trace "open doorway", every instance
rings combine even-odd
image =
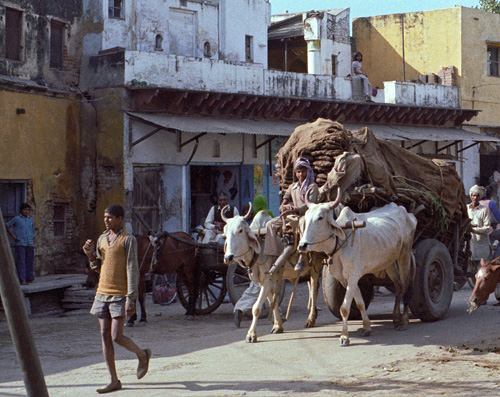
[[[190,168],[190,183],[191,197],[190,220],[190,229],[204,223],[204,221],[211,207],[217,203],[217,197],[220,192],[225,192],[229,199],[229,204],[235,206],[240,210],[240,166],[200,166],[192,165]]]

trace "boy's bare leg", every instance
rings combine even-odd
[[[125,347],[128,350],[136,354],[138,358],[139,362],[138,373],[138,379],[142,378],[146,374],[151,353],[148,349],[144,350],[140,349],[133,341],[132,339],[122,334],[124,328],[125,316],[122,317],[117,317],[112,319],[111,330],[112,340],[121,346]]]
[[[111,318],[107,317],[101,318],[100,316],[99,321],[101,333],[103,356],[111,378],[111,382],[105,387],[96,391],[99,393],[106,393],[117,390],[121,389],[121,383],[117,376],[114,353],[114,348],[112,336],[112,322]]]

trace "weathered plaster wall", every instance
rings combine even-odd
[[[260,95],[287,97],[306,97],[312,99],[342,99],[347,100],[351,98],[351,88],[350,81],[344,77],[337,77],[329,75],[312,75],[263,69],[262,65],[252,64],[235,65],[227,62],[169,55],[131,51],[122,52],[118,51],[111,54],[90,57],[87,64],[82,64],[82,71],[86,71],[86,80],[82,80],[82,88],[86,89],[90,86],[104,87],[117,86],[124,84],[130,84],[135,80],[150,86],[155,86],[182,89],[206,91],[245,93]]]
[[[34,211],[36,256],[35,267],[37,275],[58,272],[84,270],[78,267],[74,254],[80,250],[80,229],[82,208],[78,193],[79,171],[78,167],[80,130],[79,125],[79,104],[75,97],[66,99],[33,94],[0,90],[0,114],[2,114],[2,127],[0,131],[0,179],[26,181],[28,185],[28,200],[33,206]],[[53,207],[55,203],[66,204],[66,226],[67,238],[63,239],[54,238],[53,221]],[[16,114],[17,108],[26,110],[24,114]]]
[[[27,80],[44,81],[43,85],[49,85],[55,87],[76,86],[78,82],[82,41],[81,33],[82,23],[82,9],[81,2],[76,0],[55,0],[50,2],[39,0],[28,1],[13,0],[0,4],[0,37],[5,37],[6,6],[22,12],[22,24],[21,57],[19,61],[5,59],[5,39],[0,40],[0,75],[15,76]],[[62,70],[49,67],[50,61],[50,35],[51,19],[65,24],[64,41],[63,66]]]
[[[218,10],[217,1],[196,1],[188,0],[185,4],[178,0],[140,0],[124,2],[123,18],[108,18],[108,1],[85,1],[86,18],[85,25],[88,29],[85,39],[84,55],[93,55],[103,50],[118,47],[136,51],[159,52],[198,57],[205,57],[204,50],[205,43],[209,43],[211,49],[209,58],[217,59],[219,43],[218,18]],[[162,38],[162,49],[156,49],[156,38],[159,34]]]
[[[385,103],[406,104],[412,104],[420,106],[428,106],[451,107],[460,108],[459,88],[455,86],[448,86],[437,84],[427,84],[407,83],[392,81],[390,82],[384,82],[384,91]]]
[[[89,235],[95,237],[104,230],[103,216],[105,208],[114,202],[125,206],[127,192],[124,181],[124,131],[126,127],[122,107],[127,105],[127,95],[124,89],[116,88],[112,89],[101,89],[93,92],[92,101],[83,104],[81,123],[83,133],[81,141],[82,154],[80,162],[81,176],[80,183],[82,198],[82,207],[86,209],[83,223],[83,227]],[[127,213],[125,219],[129,219],[131,213]]]
[[[220,26],[221,48],[221,59],[232,62],[245,62],[245,35],[253,36],[254,52],[253,62],[261,64],[265,68],[267,68],[267,29],[270,24],[270,15],[271,7],[268,0],[220,0]]]
[[[321,70],[322,74],[332,74],[333,65],[332,64],[332,55],[337,57],[337,63],[336,68],[337,72],[336,76],[344,77],[351,73],[351,55],[350,30],[350,9],[346,9],[335,15],[325,13],[322,23],[321,58]]]
[[[253,135],[232,133],[224,135],[210,133],[199,138],[199,145],[191,161],[193,164],[202,163],[206,164],[213,163],[250,164],[263,164],[267,162],[266,147],[257,150],[257,158],[254,157]],[[177,152],[177,135],[166,131],[161,131],[132,147],[130,154],[131,163],[152,164],[185,165],[192,154],[195,146],[195,141],[182,147],[181,152]],[[131,121],[132,141],[136,140],[150,132],[153,128],[137,121]],[[196,136],[196,134],[182,132],[182,141],[184,142]],[[264,136],[257,136],[257,145],[265,139]],[[215,156],[216,152],[220,156]]]

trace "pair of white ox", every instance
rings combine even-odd
[[[412,253],[412,247],[417,221],[415,216],[407,212],[405,208],[392,203],[366,213],[357,214],[347,207],[343,208],[336,221],[333,216],[333,209],[336,203],[311,204],[301,223],[302,238],[299,243],[299,250],[327,254],[329,271],[347,290],[340,310],[343,322],[340,345],[345,347],[350,344],[347,322],[353,298],[362,316],[363,324],[361,336],[370,336],[371,327],[362,296],[357,283],[364,274],[375,274],[378,278],[387,276],[393,281],[396,291],[396,299],[393,314],[394,325],[401,330],[408,328],[409,318],[408,307],[409,299],[405,299],[402,316],[400,306],[404,294],[411,288],[415,272],[415,260]],[[226,238],[225,261],[235,260],[244,264],[257,263],[258,270],[251,275],[252,279],[261,285],[260,295],[252,310],[253,316],[252,325],[247,335],[247,341],[256,342],[255,327],[263,302],[272,292],[276,292],[276,286],[279,280],[265,273],[264,268],[270,268],[269,259],[259,255],[258,261],[252,260],[253,255],[260,252],[259,240],[241,217],[235,217],[227,223],[225,230]],[[364,227],[347,233],[339,226],[355,220],[366,222]],[[283,331],[279,311],[276,307],[274,311],[275,321],[273,332],[279,327],[279,332]],[[310,297],[317,297],[318,282],[310,281]],[[315,300],[309,299],[310,317],[311,310],[316,311]],[[277,299],[269,297],[271,303]]]

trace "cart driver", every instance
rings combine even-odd
[[[315,181],[314,173],[308,159],[301,157],[294,162],[294,169],[295,175],[298,181],[290,186],[285,194],[280,208],[281,216],[274,219],[267,223],[267,228],[264,246],[264,254],[278,257],[280,254],[276,241],[277,232],[282,225],[282,221],[281,217],[291,215],[295,214],[299,216],[303,216],[307,210],[307,202],[316,203],[319,195],[319,189]],[[305,264],[299,261],[295,267],[295,271],[300,272],[305,269]]]
[[[228,208],[224,214],[226,218],[231,218],[240,215],[236,207],[229,205],[227,193],[219,192],[217,204],[211,207],[204,224],[205,232],[202,243],[216,242],[223,245],[224,241],[222,237],[223,229],[226,223],[222,220],[221,213],[222,210],[227,204]]]

